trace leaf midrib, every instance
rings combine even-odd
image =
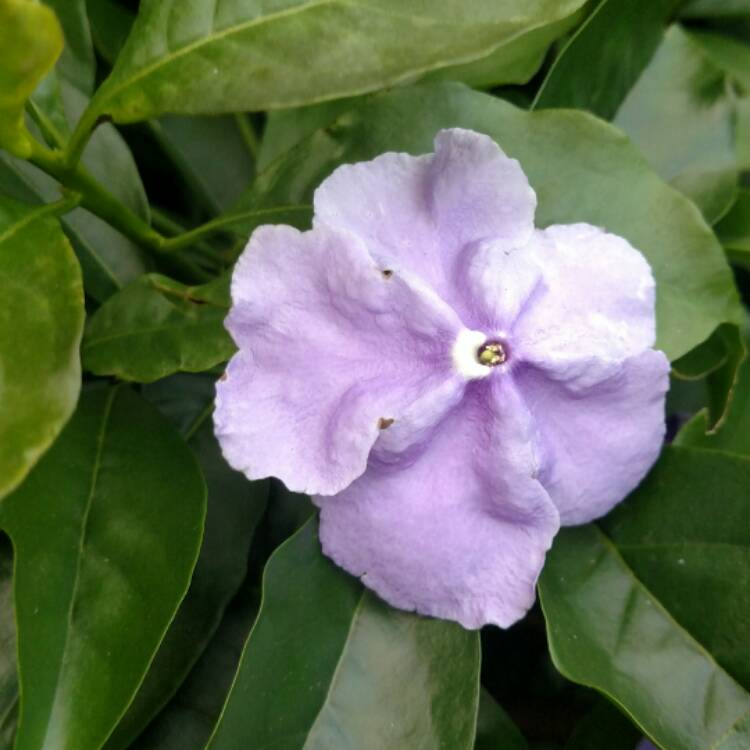
[[[50,728],[50,722],[54,708],[57,702],[61,684],[60,680],[66,653],[68,649],[73,622],[73,612],[79,584],[82,565],[84,545],[89,517],[97,485],[101,465],[106,433],[114,400],[119,390],[116,386],[110,390],[105,401],[100,427],[97,437],[96,450],[91,475],[91,481],[82,519],[79,543],[77,554],[75,575],[67,615],[65,639],[60,655],[60,659],[57,671],[55,689],[50,705],[47,721],[47,726],[41,747],[46,746]]]
[[[110,89],[103,89],[102,102],[111,101],[125,89],[180,58],[202,47],[243,32],[251,28],[273,22],[285,17],[304,13],[328,5],[337,5],[354,8],[360,8],[373,15],[383,15],[399,19],[419,20],[437,25],[448,25],[448,23],[429,17],[416,14],[400,14],[374,7],[363,5],[352,0],[311,0],[311,2],[248,20],[202,37],[156,60],[140,69],[132,76],[123,78],[121,82],[113,84]],[[528,16],[521,19],[513,19],[516,23],[508,23],[509,27],[517,25],[523,31],[523,21],[529,21]]]
[[[0,244],[4,243],[31,223],[38,219],[50,214],[54,214],[58,210],[59,206],[52,204],[45,204],[33,210],[10,225],[4,232],[0,233]]]

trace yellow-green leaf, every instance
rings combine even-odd
[[[0,0],[0,95],[0,146],[25,159],[30,155],[32,146],[31,137],[24,124],[24,104],[39,82],[52,67],[63,50],[63,34],[59,23],[53,11],[36,0]]]

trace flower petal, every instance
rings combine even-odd
[[[453,129],[440,131],[435,138],[435,154],[416,157],[401,153],[386,153],[369,162],[340,166],[315,192],[315,226],[324,225],[349,231],[360,237],[378,262],[397,270],[407,270],[423,279],[447,302],[456,303],[458,299],[454,287],[455,266],[461,250],[467,244],[489,238],[501,239],[510,244],[524,244],[532,233],[536,198],[518,162],[507,157],[490,137],[468,130]]]
[[[295,491],[330,495],[343,489],[365,470],[367,457],[383,426],[407,413],[408,407],[454,378],[450,351],[460,325],[455,313],[426,288],[398,273],[383,274],[358,239],[322,228],[302,234],[289,227],[260,227],[253,235],[234,272],[232,284],[233,305],[226,324],[239,348],[217,388],[215,428],[227,461],[252,479],[274,475]]]
[[[513,338],[516,354],[523,359],[556,372],[567,369],[571,377],[580,375],[591,382],[610,373],[609,365],[640,353],[653,345],[655,339],[654,282],[650,267],[644,257],[624,239],[587,224],[553,225],[536,233],[523,252],[536,264],[542,275],[542,282],[514,325]]]
[[[516,375],[519,388],[536,421],[542,469],[540,479],[558,508],[563,525],[580,524],[602,516],[636,487],[659,455],[665,432],[665,398],[668,387],[669,363],[663,352],[648,350],[622,362],[605,379],[583,389],[578,381],[568,382],[553,379],[548,372],[529,367]]]
[[[477,628],[490,622],[506,628],[522,617],[534,601],[534,586],[559,522],[557,511],[535,476],[536,464],[532,449],[530,416],[520,401],[510,377],[471,382],[461,403],[452,410],[427,441],[398,456],[397,462],[376,443],[366,473],[343,492],[332,498],[314,498],[321,509],[321,540],[324,552],[392,605],[428,615],[456,620],[468,628]]]

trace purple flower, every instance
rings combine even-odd
[[[517,161],[508,158],[489,137],[457,128],[437,134],[434,154],[417,157],[389,152],[369,162],[340,167],[316,190],[314,229],[303,233],[282,225],[257,228],[234,271],[228,328],[239,347],[217,389],[215,425],[227,461],[252,479],[276,475],[292,490],[309,493],[319,507],[323,552],[394,606],[457,621],[471,629],[490,623],[509,627],[529,610],[547,549],[561,524],[579,524],[603,515],[635,487],[658,456],[664,433],[664,404],[669,366],[664,354],[655,350],[654,281],[646,260],[626,240],[584,223],[534,230],[536,197]]]

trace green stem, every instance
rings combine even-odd
[[[90,106],[79,120],[63,152],[62,161],[66,169],[73,170],[77,168],[85,148],[99,121],[98,117],[93,109]]]
[[[165,243],[169,243],[173,239],[187,232],[184,226],[172,218],[169,214],[155,206],[151,206],[151,218],[153,226],[159,231],[166,236]],[[195,253],[216,267],[217,263],[221,266],[225,265],[226,261],[222,258],[220,253],[206,240],[198,240],[194,246]],[[164,245],[162,245],[162,252],[164,252]]]
[[[108,223],[130,239],[155,252],[161,252],[165,239],[161,234],[152,229],[148,223],[125,206],[113,196],[85,170],[81,166],[68,167],[65,162],[62,151],[52,151],[34,140],[32,154],[29,161],[56,179],[65,187],[81,195],[81,205]]]
[[[230,214],[218,217],[199,226],[176,236],[165,239],[161,247],[161,252],[170,253],[195,243],[206,235],[225,230],[231,227],[253,220],[272,216],[279,213],[284,214],[292,212],[309,212],[312,207],[308,205],[292,205],[265,209],[252,210]]]
[[[257,134],[250,118],[247,114],[241,113],[237,113],[234,117],[239,131],[244,141],[254,160],[257,160],[260,146],[259,138]]]

